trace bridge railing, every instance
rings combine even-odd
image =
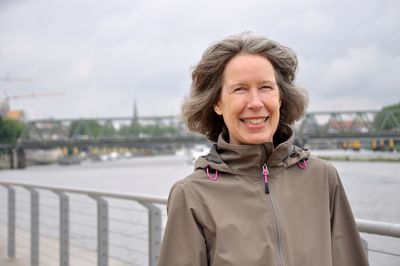
[[[6,221],[0,219],[0,228],[4,227],[6,242],[7,256],[11,261],[16,259],[17,248],[29,250],[24,256],[29,256],[29,262],[31,266],[43,265],[41,259],[52,260],[51,265],[80,265],[84,262],[93,265],[105,266],[112,265],[146,265],[155,266],[160,249],[163,227],[166,221],[165,208],[167,200],[164,198],[135,195],[125,193],[71,188],[23,183],[6,182],[0,181],[0,185],[5,193],[0,193],[0,213],[0,217],[7,217]],[[378,235],[400,238],[400,224],[385,223],[358,219],[356,221],[360,232]],[[87,240],[95,241],[95,247],[88,247]],[[22,246],[18,243],[29,240],[30,244]],[[141,205],[143,209],[135,209],[134,204]],[[113,241],[109,236],[118,236],[117,241]],[[126,256],[130,252],[136,253],[134,257]],[[388,255],[400,256],[389,252],[381,252]],[[73,232],[73,227],[78,227],[80,232]],[[53,254],[45,254],[45,250],[52,250]],[[86,233],[90,230],[94,231],[90,237]],[[89,205],[95,208],[95,212],[90,210]],[[143,248],[143,242],[147,242],[147,247]],[[132,234],[132,227],[138,228]],[[81,246],[81,250],[76,251],[77,246]],[[50,214],[54,210],[58,215]],[[118,226],[112,226],[112,223],[118,223]],[[76,240],[85,240],[78,244]],[[123,249],[118,254],[117,249]],[[136,258],[142,256],[141,261]],[[115,256],[119,258],[119,261],[115,260]],[[114,252],[109,252],[112,247]],[[91,261],[90,256],[95,257]],[[76,263],[77,259],[81,263]]]

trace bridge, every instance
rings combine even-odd
[[[22,161],[17,158],[23,156],[23,151],[31,149],[45,149],[62,148],[65,154],[72,150],[83,150],[91,152],[105,152],[111,149],[132,150],[136,153],[170,153],[183,147],[189,147],[199,143],[208,143],[207,139],[203,136],[189,132],[179,117],[175,116],[149,116],[143,117],[86,118],[78,119],[52,119],[28,121],[18,141],[16,146],[0,145],[0,149],[13,150],[15,161]],[[394,150],[400,141],[400,112],[390,111],[363,110],[362,111],[310,112],[294,126],[297,145],[323,148],[347,148],[358,149],[365,147],[375,150]]]
[[[338,146],[348,143],[357,143],[358,147],[352,147],[357,148],[368,146],[374,150],[385,149],[386,143],[389,149],[394,150],[396,143],[400,141],[400,111],[385,111],[365,110],[363,111],[310,112],[296,125],[296,134],[302,144],[309,144],[312,146],[321,143],[329,144]]]
[[[149,116],[135,118],[127,117],[83,119],[53,119],[28,121],[24,131],[19,138],[18,146],[32,149],[71,146],[87,147],[92,145],[99,146],[124,146],[137,147],[150,146],[168,143],[186,144],[196,142],[204,142],[205,138],[199,135],[188,132],[181,120],[175,116]],[[376,139],[392,139],[396,141],[400,141],[400,112],[390,111],[383,112],[370,110],[363,111],[309,112],[295,127],[296,135],[299,141],[306,143],[316,140],[334,140],[339,141],[357,139],[369,140]]]
[[[59,147],[77,147],[81,148],[98,147],[133,147],[137,148],[148,147],[157,147],[174,144],[175,145],[183,145],[193,143],[202,143],[207,142],[206,138],[198,134],[194,134],[187,131],[177,116],[149,116],[136,118],[128,117],[102,118],[87,119],[89,118],[80,119],[36,120],[27,122],[27,125],[19,138],[17,146],[29,149],[45,149]]]

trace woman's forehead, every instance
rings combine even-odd
[[[276,84],[275,73],[273,66],[268,59],[264,57],[259,55],[247,54],[241,54],[234,57],[225,67],[223,74],[223,80],[225,84],[230,86],[250,82],[265,83],[269,83]]]

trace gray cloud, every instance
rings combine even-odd
[[[198,61],[203,51],[210,43],[226,36],[248,30],[270,37],[287,45],[297,51],[300,61],[298,83],[307,88],[311,98],[310,110],[343,109],[378,109],[385,105],[400,101],[398,91],[400,83],[397,77],[400,67],[400,41],[398,13],[400,6],[398,1],[316,1],[311,0],[270,2],[253,0],[249,1],[79,1],[22,0],[0,5],[0,77],[9,73],[10,77],[33,77],[38,79],[34,82],[0,82],[0,98],[6,91],[9,96],[28,92],[65,91],[65,96],[22,99],[11,102],[13,108],[24,108],[30,118],[56,117],[129,116],[132,112],[132,103],[135,98],[141,115],[153,115],[178,114],[182,99],[189,92],[191,67]]]

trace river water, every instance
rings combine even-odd
[[[193,169],[193,164],[188,162],[184,157],[172,156],[158,156],[154,157],[140,157],[108,162],[89,162],[73,166],[35,166],[22,170],[0,170],[0,181],[25,182],[48,185],[65,186],[86,189],[151,195],[159,197],[167,197],[173,183],[189,174]],[[370,162],[342,162],[332,161],[340,175],[346,191],[355,216],[361,219],[389,222],[400,224],[400,163]],[[369,248],[373,250],[380,250],[400,254],[400,239],[363,234],[362,237],[368,241]],[[400,266],[400,257],[391,255],[385,255],[375,252],[369,252],[371,266]],[[135,261],[137,265],[146,265],[144,252],[140,251],[140,247],[135,247],[141,255],[135,254],[126,255],[128,259],[132,256],[139,256],[140,258],[129,259]],[[133,233],[146,235],[145,229]],[[0,199],[5,201],[5,192],[3,188],[0,193],[4,194]],[[5,216],[1,215],[0,222],[5,222]],[[123,257],[123,253],[115,251],[118,255]],[[87,230],[81,228],[81,235]],[[96,233],[93,229],[93,238]],[[84,205],[84,201],[78,199]],[[138,246],[142,244],[132,244]]]

